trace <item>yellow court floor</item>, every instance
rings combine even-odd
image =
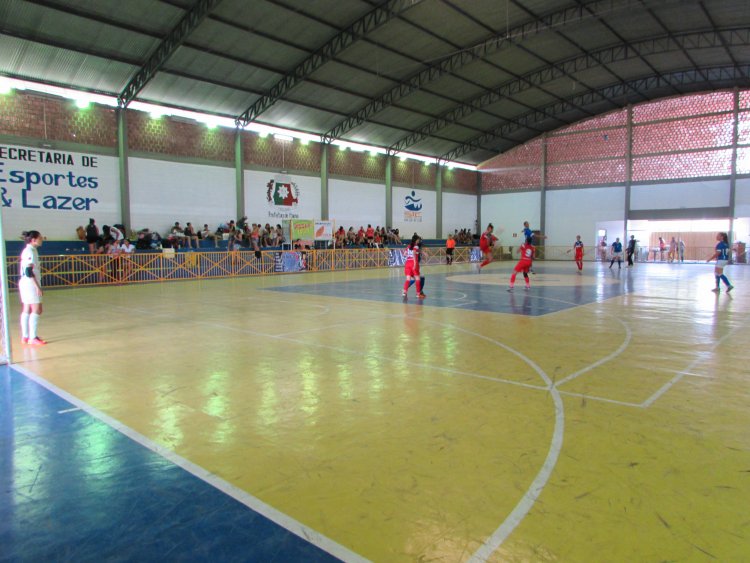
[[[401,271],[375,270],[47,291],[39,333],[50,342],[45,348],[21,348],[15,324],[19,308],[12,309],[13,361],[165,450],[247,500],[315,533],[314,542],[345,547],[346,558],[388,562],[431,561],[750,561],[750,370],[747,351],[750,345],[750,271],[739,265],[726,270],[737,290],[714,294],[712,265],[644,264],[617,272],[588,262],[580,275],[572,263],[538,263],[527,292],[520,277],[513,293],[506,292],[511,263],[494,263],[477,275],[469,266],[428,267],[425,302],[401,298]]]

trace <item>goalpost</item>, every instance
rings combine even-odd
[[[10,363],[9,316],[8,281],[7,277],[8,272],[6,256],[6,248],[3,234],[4,232],[2,222],[2,212],[0,212],[0,263],[2,266],[1,271],[0,296],[0,310],[1,314],[0,323],[0,364],[6,364]]]

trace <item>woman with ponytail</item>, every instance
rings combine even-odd
[[[419,263],[421,238],[415,232],[406,250],[405,273],[406,279],[403,290],[402,295],[406,299],[408,290],[411,284],[414,283],[418,298],[422,299],[427,296],[422,292]]]
[[[22,232],[26,245],[20,256],[20,277],[18,286],[22,307],[20,320],[22,337],[22,343],[37,346],[46,345],[45,341],[38,336],[37,331],[39,318],[42,313],[42,296],[40,263],[37,249],[43,244],[43,237],[37,230]]]
[[[715,288],[711,290],[716,293],[720,293],[720,282],[723,281],[726,287],[726,293],[732,292],[733,287],[723,272],[724,267],[728,264],[729,258],[729,252],[730,248],[728,242],[728,235],[724,232],[719,232],[716,236],[717,243],[714,254],[706,262],[716,259],[715,273]]]

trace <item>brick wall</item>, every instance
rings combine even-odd
[[[329,174],[333,175],[362,178],[385,182],[386,156],[381,154],[371,154],[367,152],[360,152],[348,150],[341,150],[335,146],[328,146],[329,156],[328,162],[329,164]]]
[[[64,141],[112,148],[117,145],[117,127],[115,110],[111,107],[92,105],[84,109],[79,108],[70,100],[61,99],[16,91],[10,94],[0,96],[0,133],[15,136],[36,138],[49,141]]]
[[[477,190],[477,172],[463,169],[448,169],[444,167],[442,170],[442,185],[443,189],[470,194],[476,194]]]

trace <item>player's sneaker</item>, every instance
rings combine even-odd
[[[715,293],[719,293],[720,292],[720,288],[717,287],[711,290],[711,291]]]
[[[526,290],[530,290],[530,285],[529,287],[528,285],[523,288]]]
[[[407,298],[407,293],[406,291],[402,291],[402,298]]]
[[[514,288],[512,287],[508,287],[507,290],[509,292],[513,292]]]
[[[727,293],[731,292],[734,288],[734,286],[733,285],[729,285],[726,290]]]
[[[42,346],[47,344],[48,343],[39,337],[35,337],[34,339],[29,339],[28,344],[32,345],[33,346]]]
[[[21,340],[22,344],[27,344],[29,342],[29,338],[27,337],[22,337]]]
[[[426,294],[425,294],[421,292],[418,294],[418,298],[421,299],[422,299],[426,298]]]

